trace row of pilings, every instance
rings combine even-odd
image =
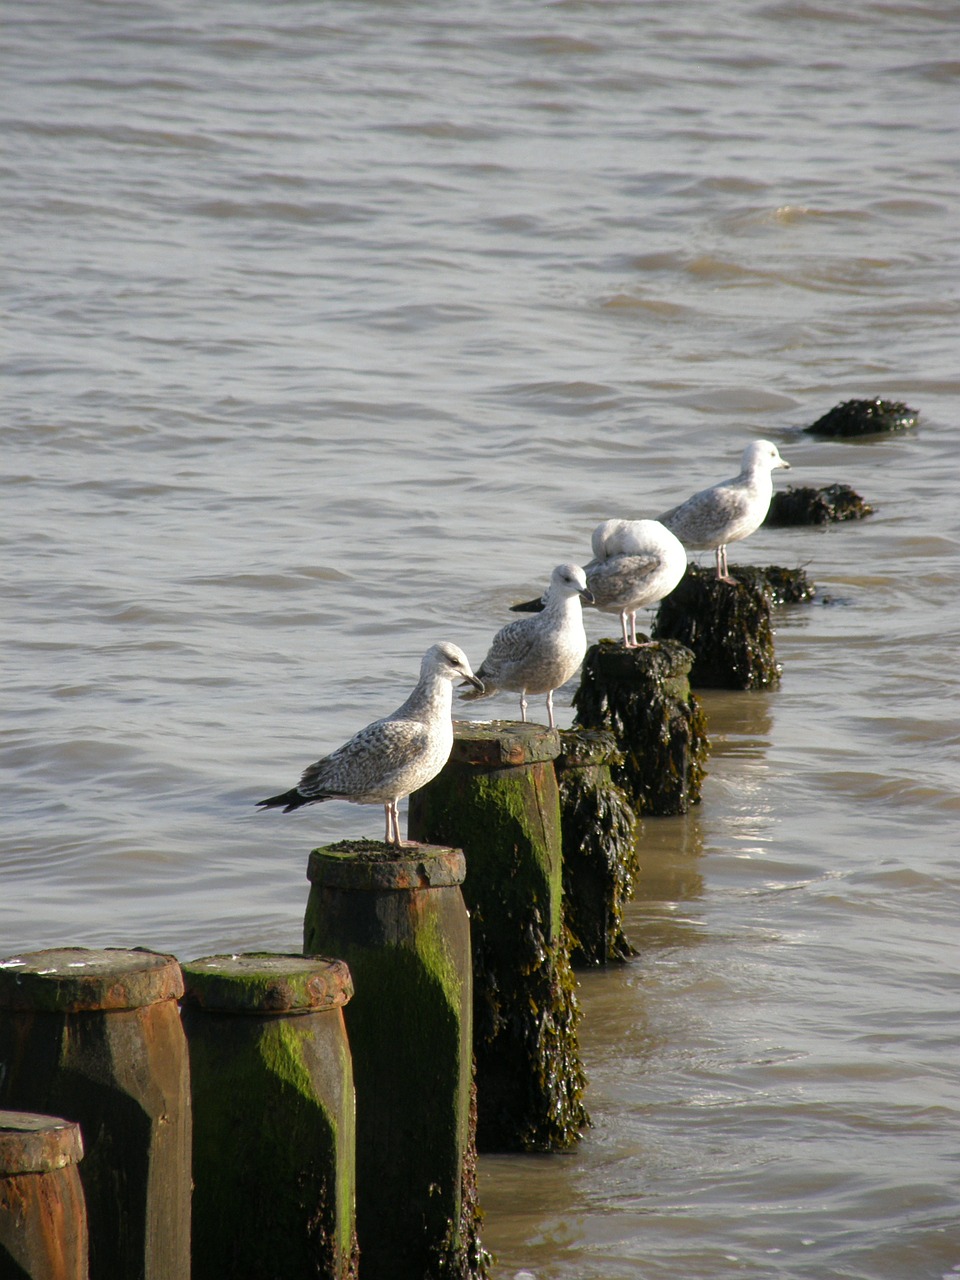
[[[0,1274],[42,1280],[222,1280],[288,1280],[295,1276],[342,1280],[471,1280],[488,1274],[490,1260],[481,1242],[476,1180],[477,1151],[561,1151],[574,1146],[588,1125],[574,967],[627,959],[632,953],[622,913],[638,875],[637,834],[641,817],[681,813],[699,801],[707,747],[704,716],[690,683],[698,662],[724,687],[764,688],[778,680],[768,617],[776,589],[762,570],[731,586],[690,570],[685,643],[666,635],[675,624],[661,614],[654,643],[634,651],[603,641],[587,654],[571,731],[512,722],[456,723],[454,749],[445,770],[410,801],[409,834],[420,844],[399,850],[366,839],[318,848],[310,855],[302,953],[206,956],[181,965],[174,957],[137,949],[64,949],[23,954],[0,961],[0,1243]]]

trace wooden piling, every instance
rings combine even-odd
[[[583,1101],[585,1083],[577,1029],[580,1016],[562,912],[560,799],[553,761],[561,750],[558,732],[535,724],[496,721],[483,723],[456,722],[452,755],[441,773],[410,799],[409,830],[413,837],[459,845],[466,853],[468,872],[463,891],[471,917],[475,1003],[474,1040],[478,1096],[478,1145],[481,1150],[554,1151],[572,1147],[589,1121]]]
[[[81,1125],[86,1155],[80,1167],[89,1223],[91,1280],[168,1280],[189,1274],[191,1124],[188,1058],[177,1002],[184,989],[177,959],[145,950],[64,948],[17,955],[0,963],[0,1101],[0,1106],[68,1117]]]
[[[88,1280],[88,1233],[85,1202],[77,1165],[84,1153],[79,1125],[61,1118],[24,1112],[0,1111],[0,1277],[7,1280]]]
[[[470,926],[460,889],[465,869],[461,850],[426,846],[398,848],[362,839],[313,850],[307,867],[311,888],[304,923],[304,952],[338,954],[350,967],[356,994],[344,1011],[353,1056],[357,1101],[357,1221],[361,1280],[472,1280],[486,1275],[487,1256],[480,1246],[474,1135],[471,1126],[471,1053],[472,985],[470,962]]]
[[[623,909],[631,894],[640,867],[637,852],[638,820],[624,790],[613,781],[611,769],[622,764],[623,756],[611,731],[574,729],[560,732],[561,752],[556,762],[561,804],[564,908],[571,944],[571,958],[574,965],[603,965],[610,961],[622,961],[636,953],[623,932]]]
[[[355,1114],[352,1066],[342,1010],[352,995],[351,976],[345,962],[317,957],[255,953],[204,957],[183,965],[186,992],[182,1013],[190,1054],[193,1107],[193,1280],[260,1280],[271,1276],[321,1280],[348,1280],[356,1276],[355,1187]]]
[[[669,641],[631,650],[606,639],[588,649],[582,669],[581,683],[573,698],[578,728],[606,730],[612,731],[623,760],[610,768],[613,778],[625,791],[634,810],[641,815],[680,815],[699,802],[707,747],[705,720],[700,704],[690,690],[689,673],[694,656],[682,645]]]
[[[719,581],[714,571],[690,565],[677,588],[660,603],[652,631],[656,640],[677,640],[695,654],[689,680],[693,687],[753,690],[779,687],[781,669],[775,657],[771,619],[772,594],[768,586],[747,567],[731,567],[732,582]]]

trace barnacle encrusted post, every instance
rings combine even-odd
[[[177,1003],[185,988],[176,957],[137,948],[67,948],[27,952],[0,962],[0,1105],[79,1121],[86,1151],[79,1169],[87,1204],[91,1280],[135,1276],[143,1280],[165,1280],[190,1274],[191,1109],[188,1052]]]
[[[623,906],[630,899],[639,870],[637,850],[638,819],[624,790],[613,781],[610,767],[622,764],[623,756],[611,731],[575,729],[561,732],[561,753],[556,762],[561,804],[563,881],[565,918],[570,933],[573,964],[601,965],[636,954],[622,930]]]
[[[707,747],[705,720],[700,704],[690,690],[691,652],[679,643],[667,641],[631,650],[606,639],[588,649],[579,686],[573,700],[578,728],[611,730],[623,759],[610,770],[638,814],[667,815],[682,814],[699,801]]]
[[[690,565],[679,586],[660,604],[652,631],[655,638],[677,640],[695,655],[689,678],[692,687],[754,690],[779,686],[781,671],[775,657],[771,619],[772,591],[754,570],[731,566],[730,573],[736,582],[725,582],[718,579],[714,571]]]
[[[217,1280],[275,1275],[311,1277],[315,1280],[354,1280],[358,1272],[355,1221],[355,1112],[353,1074],[342,1009],[352,995],[351,975],[344,961],[293,955],[253,954],[207,956],[183,965],[186,994],[182,1013],[190,1051],[194,1126],[192,1280]]]
[[[471,1126],[472,1042],[472,987],[469,922],[461,891],[466,862],[460,849],[424,845],[400,848],[362,839],[324,847],[312,852],[307,869],[311,885],[304,926],[304,952],[338,955],[349,965],[356,993],[343,1011],[353,1058],[357,1105],[357,1221],[361,1280],[390,1276],[392,1280],[472,1280],[486,1275],[488,1256],[480,1246],[474,1135]]]
[[[453,753],[441,774],[410,799],[410,833],[417,838],[454,842],[465,850],[468,871],[463,890],[471,916],[475,994],[474,1042],[478,1093],[478,1144],[482,1150],[556,1151],[572,1147],[589,1121],[583,1102],[585,1083],[578,1038],[579,1011],[562,914],[560,802],[553,761],[561,749],[558,732],[537,724],[497,721],[484,723],[456,722]]]

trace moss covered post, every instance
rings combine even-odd
[[[611,768],[613,778],[624,790],[637,814],[667,815],[682,814],[699,801],[707,747],[704,713],[690,689],[688,674],[694,657],[684,646],[670,641],[630,650],[607,639],[589,648],[582,669],[581,684],[573,698],[578,728],[601,729],[612,731],[623,760]]]
[[[623,907],[632,894],[639,867],[636,843],[640,824],[624,790],[613,781],[610,770],[623,762],[611,731],[574,729],[560,732],[562,749],[556,765],[561,800],[564,903],[574,965],[602,965],[636,954],[622,930]]]
[[[79,1170],[88,1209],[91,1280],[161,1280],[190,1275],[191,1120],[188,1055],[177,1002],[184,989],[177,959],[145,950],[64,948],[17,955],[0,964],[0,1106],[62,1116],[80,1123],[86,1151]]]
[[[466,867],[459,849],[423,846],[398,848],[363,839],[320,848],[312,852],[307,869],[311,887],[304,923],[304,952],[337,954],[349,965],[356,992],[344,1012],[354,1063],[357,1104],[357,1221],[361,1280],[469,1280],[486,1275],[486,1256],[479,1243],[475,1145],[471,1125],[471,1053],[472,987],[470,963],[470,925],[460,888]]]
[[[585,1084],[577,1029],[579,1013],[562,914],[560,799],[553,761],[561,749],[558,732],[536,724],[497,721],[484,723],[456,722],[453,751],[443,771],[410,799],[409,830],[415,838],[456,843],[466,853],[468,872],[463,888],[471,918],[475,996],[474,1044],[478,1095],[478,1144],[482,1150],[560,1151],[574,1145],[588,1121],[583,1099]]]
[[[205,957],[183,965],[186,995],[182,1011],[190,1052],[194,1120],[192,1280],[260,1280],[269,1275],[316,1280],[349,1280],[356,1275],[355,1190],[355,1117],[352,1067],[342,1011],[352,993],[351,975],[343,961],[293,955],[243,954]]]
[[[753,690],[778,687],[780,680],[780,669],[775,657],[771,619],[772,591],[761,575],[749,567],[733,567],[730,572],[735,582],[720,581],[714,571],[690,565],[677,588],[661,602],[651,633],[659,640],[675,640],[688,648],[694,655],[689,677],[693,687]]]
[[[20,1276],[35,1280],[88,1280],[88,1235],[85,1202],[77,1165],[83,1153],[80,1125],[55,1117],[22,1112],[0,1111],[0,1276],[14,1280]]]

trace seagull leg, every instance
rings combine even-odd
[[[628,610],[621,610],[620,617],[622,628],[624,648],[631,648],[628,632],[628,627],[627,618]]]
[[[385,835],[384,839],[385,843],[389,844],[393,842],[392,816],[391,803],[387,802],[384,806],[385,814]]]
[[[553,705],[553,690],[549,690],[546,696],[546,704],[548,715],[548,722],[551,729],[556,728],[555,723]]]
[[[525,692],[521,692],[520,699],[521,718],[523,723],[527,723],[527,718],[526,713],[528,704],[525,696]]]
[[[721,544],[717,549],[716,553],[717,565],[717,576],[719,580],[729,583],[734,583],[736,580],[729,575],[727,560],[727,552],[725,544]]]

